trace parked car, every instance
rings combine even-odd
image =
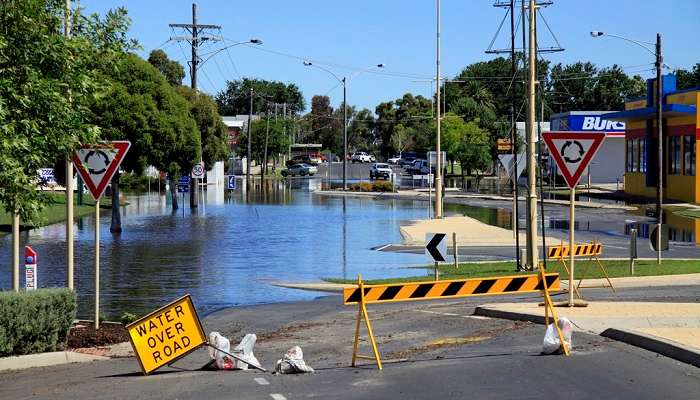
[[[390,179],[393,172],[389,165],[385,163],[374,163],[370,169],[370,179],[380,179],[378,178]]]
[[[409,170],[413,164],[413,163],[416,159],[415,157],[409,156],[403,156],[399,161],[399,165]]]
[[[390,158],[386,161],[390,164],[394,164],[394,165],[398,164],[401,159],[401,157],[399,156],[395,156]]]
[[[351,158],[352,163],[354,163],[358,162],[363,163],[367,162],[368,163],[372,162],[372,156],[371,156],[365,152],[354,152]]]
[[[297,155],[292,158],[285,163],[287,167],[298,164],[303,164],[316,165],[320,163],[321,159],[314,155]]]
[[[296,175],[303,176],[312,176],[318,172],[317,168],[313,166],[308,164],[303,163],[301,164],[296,164],[289,166],[285,171],[284,169],[281,173],[283,177],[292,176],[298,176]]]

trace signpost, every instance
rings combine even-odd
[[[77,171],[95,200],[95,308],[95,317],[94,324],[95,330],[99,329],[99,290],[100,286],[99,251],[99,237],[100,199],[113,176],[117,172],[120,165],[131,144],[129,141],[112,141],[90,146],[76,150],[72,157],[73,162]]]
[[[25,290],[35,290],[38,288],[37,273],[37,253],[29,246],[25,246]]]
[[[575,188],[582,174],[586,169],[605,138],[605,133],[586,133],[570,131],[564,132],[543,132],[542,136],[550,152],[570,189],[570,208],[569,245],[572,249],[574,245],[575,207]],[[569,255],[570,268],[569,275],[568,303],[570,307],[574,306],[573,298],[574,266],[574,252],[570,250]]]
[[[227,176],[227,189],[230,190],[235,190],[236,188],[236,178],[234,175],[231,175]]]
[[[517,171],[514,171],[515,162],[516,160],[515,155],[511,154],[499,154],[498,156],[501,163],[506,170],[507,174],[513,181],[513,186],[516,190],[513,194],[513,204],[512,221],[513,233],[516,238],[517,252],[519,252],[519,247],[517,238],[518,232],[518,209],[517,205],[518,197],[518,180],[527,165],[524,152],[517,155]]]
[[[445,239],[448,234],[442,233],[428,233],[426,237],[425,255],[431,260],[434,261],[435,268],[434,272],[435,280],[439,279],[438,263],[446,261],[447,256],[447,242]]]

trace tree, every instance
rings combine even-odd
[[[254,100],[253,113],[260,112],[267,109],[269,103],[287,104],[287,111],[296,114],[300,113],[304,111],[304,99],[298,87],[294,84],[286,84],[281,82],[244,78],[241,80],[227,81],[226,88],[219,92],[215,97],[219,110],[220,115],[231,116],[229,115],[248,114],[250,106],[250,89],[254,89]],[[281,115],[282,110],[279,110]]]
[[[401,151],[408,150],[423,152],[429,150],[434,141],[435,131],[434,119],[430,100],[420,95],[416,96],[406,92],[403,97],[394,101],[380,103],[375,110],[377,117],[375,121],[375,135],[379,143],[380,152],[384,157],[389,157]],[[403,149],[396,148],[397,138],[406,137],[407,141],[403,145]],[[400,133],[396,136],[397,129]]]
[[[274,117],[268,114],[265,118],[259,119],[252,122],[251,127],[251,134],[252,138],[251,147],[251,156],[261,164],[264,162],[266,154],[268,157],[282,153],[286,153],[290,144],[288,132],[291,132],[294,126],[293,120],[278,118],[276,121]],[[245,130],[239,137],[239,146],[246,149],[248,141],[248,134]],[[265,140],[267,136],[267,154],[265,151]]]
[[[465,187],[465,173],[470,176],[473,169],[477,171],[477,188],[479,179],[478,171],[487,168],[491,161],[490,147],[488,133],[479,126],[478,121],[471,121],[461,125],[457,120],[454,125],[462,132],[460,140],[455,147],[455,158],[460,164],[462,172],[462,177],[463,187]]]
[[[94,46],[88,41],[80,37],[69,39],[59,35],[62,25],[61,20],[63,1],[25,0],[20,1],[4,1],[0,7],[0,17],[3,33],[0,38],[0,202],[6,210],[18,213],[21,219],[30,222],[36,221],[40,209],[50,202],[50,198],[36,190],[37,169],[52,165],[56,159],[71,153],[81,144],[95,142],[100,130],[88,120],[86,105],[101,93],[101,79],[89,66],[94,54]]]
[[[170,85],[175,86],[180,86],[185,75],[184,67],[176,61],[169,59],[167,55],[162,49],[152,50],[147,61],[162,73]]]
[[[692,71],[687,70],[683,69],[678,69],[674,71],[677,78],[677,89],[680,90],[693,88],[700,87],[700,63],[698,63],[693,66]]]
[[[228,136],[228,132],[221,117],[218,112],[217,105],[213,98],[205,93],[197,92],[188,87],[180,86],[176,91],[188,101],[190,106],[190,113],[196,122],[201,138],[200,138],[202,149],[202,160],[206,166],[211,166],[217,161],[222,161],[226,159],[229,150],[227,144]]]
[[[330,104],[330,100],[328,96],[316,95],[312,97],[310,113],[305,116],[304,119],[310,121],[309,131],[307,137],[307,141],[313,143],[318,143],[322,144],[323,148],[339,153],[343,142],[339,142],[333,126],[334,110]]]

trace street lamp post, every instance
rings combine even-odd
[[[346,88],[347,84],[347,78],[345,77],[341,78],[328,69],[316,64],[314,64],[310,61],[304,60],[302,65],[309,66],[313,66],[326,72],[333,76],[343,87],[343,149],[344,147],[343,154],[343,190],[347,190],[347,159],[348,151],[347,128],[347,97],[346,99],[347,92]],[[383,68],[385,64],[377,64],[376,68]]]
[[[656,209],[657,223],[657,263],[661,265],[661,232],[663,220],[662,217],[662,201],[663,179],[663,134],[662,91],[662,76],[663,58],[661,50],[661,37],[659,32],[656,36],[656,43],[645,42],[632,39],[621,36],[600,31],[591,31],[590,36],[595,37],[608,36],[627,41],[637,45],[654,55],[655,59],[656,77],[656,88],[655,103],[657,126],[658,151],[657,162],[658,169]],[[655,45],[654,51],[648,46]]]

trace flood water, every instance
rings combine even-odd
[[[422,274],[421,270],[410,267],[427,263],[424,255],[374,251],[375,247],[391,243],[402,243],[399,228],[406,220],[428,218],[428,203],[422,201],[320,196],[312,194],[324,184],[322,179],[293,179],[285,181],[266,181],[262,186],[258,180],[248,191],[242,183],[237,190],[225,195],[222,187],[208,189],[197,211],[191,212],[187,201],[173,214],[168,197],[155,193],[125,196],[129,204],[122,208],[123,233],[116,235],[109,233],[110,210],[103,210],[100,221],[101,237],[101,309],[107,318],[118,318],[125,310],[139,315],[156,308],[186,293],[191,293],[200,312],[205,313],[229,306],[312,299],[320,294],[271,286],[268,281],[317,281],[326,277],[355,279],[359,272],[367,279]],[[30,244],[39,254],[38,281],[40,287],[65,287],[65,224],[56,224],[22,233],[22,246]],[[94,295],[94,216],[78,219],[75,225],[75,284],[79,302],[79,317],[92,317]],[[445,204],[446,215],[463,214],[492,225],[511,229],[511,211],[507,208],[492,208]],[[602,238],[628,235],[632,220],[611,220],[581,215],[575,230],[593,232]],[[0,237],[0,290],[11,288],[10,253],[11,237]],[[568,220],[548,218],[544,219],[548,229],[568,230]],[[671,237],[671,241],[694,242],[696,232],[691,228]],[[649,224],[634,222],[643,238]],[[525,227],[524,210],[520,211],[521,230]],[[24,285],[23,270],[20,285]]]
[[[223,188],[209,190],[198,211],[191,213],[188,203],[172,214],[168,199],[155,193],[125,197],[129,204],[122,208],[123,232],[119,235],[109,234],[110,211],[101,212],[101,310],[109,318],[115,318],[125,311],[142,314],[186,293],[191,293],[200,313],[235,305],[311,299],[320,294],[271,286],[265,280],[308,281],[328,277],[355,278],[359,272],[366,278],[413,275],[421,272],[406,267],[426,263],[423,255],[378,252],[370,248],[384,244],[402,242],[398,228],[403,221],[426,217],[426,204],[421,202],[314,196],[312,192],[321,181],[298,178],[289,182],[268,182],[247,192],[239,190],[224,198]],[[29,243],[38,253],[38,280],[40,287],[65,287],[65,225],[57,224],[23,233],[22,246]],[[94,216],[81,218],[75,225],[75,285],[79,300],[79,316],[91,317],[94,292]],[[11,238],[2,238],[0,289],[11,288],[9,264]],[[21,287],[25,283],[21,272]]]

